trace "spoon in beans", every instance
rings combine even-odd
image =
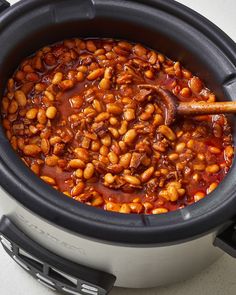
[[[171,92],[159,86],[148,84],[141,84],[137,86],[140,88],[140,93],[137,97],[137,100],[143,101],[142,100],[145,96],[149,95],[154,92],[160,99],[160,105],[164,111],[165,115],[165,124],[170,125],[174,122],[177,116],[181,116],[185,115],[189,116],[200,115],[223,114],[224,113],[236,113],[236,102],[229,101],[225,102],[213,102],[209,103],[205,102],[197,102],[193,101],[189,102],[179,102],[176,96]]]

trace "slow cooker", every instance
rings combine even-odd
[[[193,205],[177,211],[157,216],[153,215],[130,215],[104,211],[70,200],[43,182],[29,170],[17,156],[0,127],[0,204],[3,215],[0,224],[0,240],[7,253],[23,268],[41,283],[51,289],[66,294],[108,294],[113,286],[136,288],[149,287],[172,283],[186,278],[198,272],[213,262],[225,252],[236,258],[236,235],[234,218],[236,214],[236,191],[234,187],[236,180],[236,162],[234,161],[231,169],[217,189],[204,199]],[[207,86],[213,90],[221,100],[233,100],[236,96],[236,44],[213,24],[195,12],[174,1],[158,0],[125,0],[121,1],[109,0],[24,0],[10,7],[6,0],[0,0],[0,88],[2,93],[7,80],[22,59],[31,54],[41,47],[54,42],[73,37],[109,37],[143,43],[147,46],[162,52],[169,57],[180,62],[203,79]],[[235,142],[236,140],[236,121],[233,117],[231,121]]]

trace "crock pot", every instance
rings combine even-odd
[[[107,294],[113,286],[140,288],[168,284],[184,279],[198,272],[213,262],[225,252],[236,257],[236,238],[234,226],[234,218],[236,214],[236,191],[234,187],[236,180],[236,165],[234,161],[231,169],[217,189],[204,199],[193,205],[177,211],[161,215],[130,215],[108,212],[79,203],[69,199],[43,182],[29,170],[17,156],[0,127],[0,205],[3,215],[0,224],[0,240],[7,253],[22,267],[44,285],[65,294]],[[233,100],[236,96],[236,44],[215,26],[197,13],[174,1],[158,0],[128,0],[124,1],[106,0],[24,0],[10,7],[6,1],[0,0],[0,31],[0,88],[2,93],[7,80],[21,60],[43,46],[66,38],[77,37],[109,37],[139,42],[159,51],[171,58],[180,62],[203,79],[207,86],[213,90],[221,100]],[[235,143],[236,141],[236,119],[231,119]]]

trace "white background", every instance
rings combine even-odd
[[[224,255],[223,257],[210,267],[190,280],[166,287],[158,287],[154,289],[137,290],[133,290],[114,288],[110,295],[195,295],[236,295],[236,261],[227,255]],[[51,295],[55,293],[38,284],[37,282],[22,270],[17,264],[10,260],[0,247],[0,295]],[[236,41],[236,0],[180,0],[180,2],[194,9],[202,14],[219,26],[222,29],[232,38]],[[14,0],[10,0],[11,4],[18,2]]]

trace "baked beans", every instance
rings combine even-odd
[[[199,77],[195,76],[178,62],[174,62],[159,52],[147,48],[140,44],[134,44],[124,41],[101,39],[72,39],[45,47],[23,61],[8,82],[2,102],[2,123],[11,144],[27,166],[44,181],[70,198],[89,205],[121,213],[131,213],[160,214],[179,209],[198,201],[214,190],[222,180],[230,168],[234,152],[230,127],[224,115],[201,116],[180,118],[171,126],[164,125],[164,115],[157,98],[147,89],[139,89],[138,84],[148,84],[159,85],[175,94],[180,101],[204,101],[210,103],[215,101],[215,96],[203,83]]]

